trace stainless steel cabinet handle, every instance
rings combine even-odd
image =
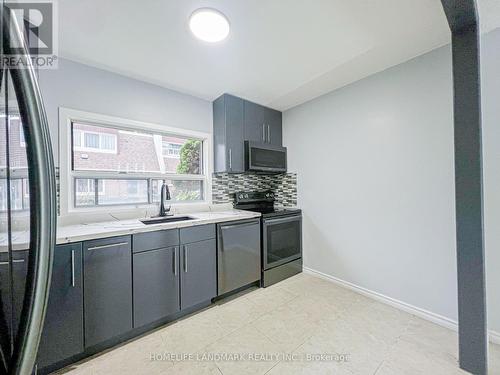
[[[174,275],[177,275],[177,249],[175,248],[173,248],[173,269]]]
[[[260,224],[260,221],[253,221],[251,222],[242,223],[231,225],[223,226],[219,227],[222,229],[220,230],[225,230],[237,228],[240,228],[253,225]]]
[[[121,246],[126,245],[128,245],[128,242],[122,242],[118,243],[110,244],[98,246],[88,248],[87,250],[91,251],[96,250],[104,249],[108,248]]]
[[[187,255],[187,246],[185,245],[183,245],[183,249],[184,263],[184,272],[187,273],[188,271],[188,266],[187,262],[188,264]]]
[[[267,139],[268,143],[271,143],[271,136],[270,129],[270,125],[267,125],[267,129],[268,141]]]
[[[265,123],[263,123],[262,126],[262,141],[265,142],[266,142],[266,134],[265,127]]]
[[[73,249],[71,252],[71,286],[74,287],[75,287],[75,252]]]
[[[23,259],[15,259],[11,261],[13,262],[11,263],[23,263],[26,261]],[[9,262],[7,261],[2,261],[1,263],[0,261],[0,265],[9,265]]]
[[[230,147],[229,152],[229,169],[232,170],[232,150]]]

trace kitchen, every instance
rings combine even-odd
[[[212,9],[196,2],[152,4],[155,16],[130,4],[103,5],[102,14],[92,21],[93,5],[58,1],[59,55],[56,69],[39,69],[30,82],[39,89],[47,119],[38,118],[46,127],[43,161],[54,171],[53,180],[32,178],[35,167],[28,151],[34,146],[20,86],[29,76],[6,74],[3,96],[5,188],[2,192],[2,244],[0,276],[2,295],[2,331],[7,333],[4,357],[18,359],[16,332],[26,329],[23,307],[35,285],[28,266],[37,263],[52,275],[38,348],[31,356],[35,373],[62,371],[86,373],[404,373],[462,373],[463,364],[485,365],[479,355],[471,360],[458,348],[457,275],[454,209],[452,71],[449,29],[441,2],[430,0],[413,8],[407,0],[396,6],[384,1],[378,13],[388,24],[378,30],[375,43],[361,24],[371,25],[369,5],[356,2],[351,8],[339,1],[311,8],[295,2],[283,19],[279,2],[256,6],[215,2]],[[482,37],[484,60],[484,127],[487,135],[497,115],[490,101],[498,91],[496,70],[499,17],[491,10]],[[307,44],[299,29],[286,38],[268,21],[278,19],[284,31],[305,12],[321,26],[304,31],[311,40],[325,41],[330,33],[340,52],[324,52],[319,42]],[[497,322],[494,272],[487,278],[490,373],[498,370]],[[28,250],[34,239],[52,234],[56,243],[50,263]],[[42,231],[30,214],[44,206],[32,194],[52,189],[52,198],[38,215],[58,222]],[[493,202],[491,155],[496,146],[485,139],[486,204]],[[210,35],[202,35],[204,22],[223,20]],[[140,30],[134,33],[123,27],[135,13]],[[398,40],[391,39],[394,26],[403,30]],[[487,225],[493,226],[496,218],[487,210]],[[272,55],[270,61],[255,58],[260,52]],[[478,9],[498,9],[485,0]],[[413,11],[421,15],[425,25],[412,18]],[[157,35],[158,41],[142,43],[149,35]],[[389,10],[403,14],[399,19],[391,18]],[[159,32],[164,21],[169,25],[165,33]],[[362,18],[354,23],[353,11]],[[469,341],[461,334],[461,346]],[[400,44],[407,37],[413,44]]]

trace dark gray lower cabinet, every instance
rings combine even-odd
[[[0,321],[0,329],[8,331],[10,336],[15,336],[18,329],[24,296],[28,263],[29,251],[26,250],[12,251],[12,276],[9,265],[9,254],[6,252],[0,253],[0,280],[1,296],[6,297],[5,300],[0,301],[1,306]],[[9,288],[11,278],[13,282],[13,290]],[[9,345],[3,345],[6,347]]]
[[[212,239],[181,245],[181,271],[180,275],[181,287],[181,309],[185,309],[210,300],[216,296],[217,289],[216,284],[216,239]]]
[[[91,347],[132,330],[132,275],[131,236],[123,236],[83,242],[84,260],[84,292],[85,310],[84,314],[85,332],[85,347]]]
[[[179,275],[179,247],[173,247],[134,253],[133,258],[133,289],[134,311],[134,327],[139,327],[156,321],[180,310]]]
[[[56,247],[54,256],[52,276],[48,303],[42,336],[40,341],[37,364],[39,369],[79,354],[84,351],[83,312],[83,295],[82,246],[80,242],[75,244],[61,245]]]

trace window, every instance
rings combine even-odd
[[[101,153],[117,153],[117,136],[115,130],[99,131],[100,129],[94,126],[88,125],[78,124],[73,127],[73,147],[75,151],[81,151]]]
[[[64,123],[67,130],[61,129],[63,136],[67,135],[69,142],[67,148],[69,164],[61,160],[61,202],[67,197],[67,209],[61,205],[61,214],[76,209],[104,206],[158,205],[162,183],[167,184],[171,193],[171,202],[203,202],[207,196],[206,158],[208,153],[206,148],[210,138],[209,134],[186,131],[185,136],[182,130],[153,125],[143,124],[134,127],[130,120],[121,120],[124,124],[114,121],[111,126],[106,115],[106,121],[99,122],[99,115],[93,115],[94,119],[71,119]],[[67,193],[63,186],[63,180],[68,182]],[[63,170],[68,174],[65,178]]]
[[[179,144],[167,142],[163,142],[163,155],[164,157],[168,157],[179,158],[180,156],[180,152],[182,145],[183,144]]]

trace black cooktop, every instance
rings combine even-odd
[[[261,213],[264,218],[283,216],[294,215],[300,214],[301,210],[297,208],[286,208],[274,207],[275,199],[275,194],[271,191],[264,191],[262,192],[239,192],[235,194],[235,199],[234,208]]]

